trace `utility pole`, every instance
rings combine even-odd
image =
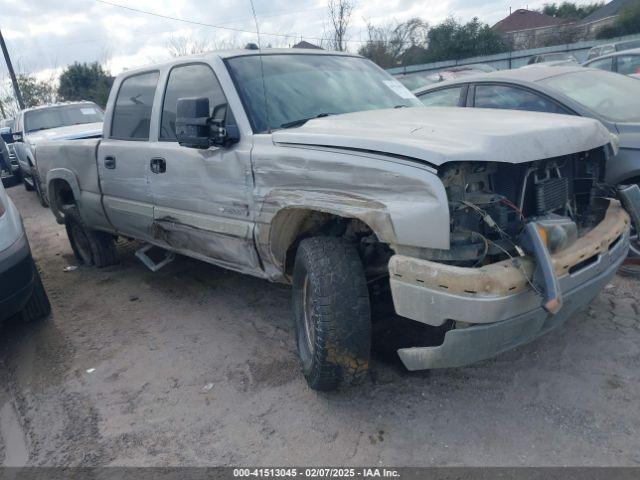
[[[19,87],[11,61],[4,39],[0,29],[0,46],[2,50],[11,79],[16,99],[21,110],[25,108],[24,103]]]

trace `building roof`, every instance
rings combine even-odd
[[[610,17],[618,15],[622,9],[632,6],[636,5],[640,5],[640,0],[613,0],[608,3],[592,13],[588,16],[583,19],[581,23],[589,23],[601,20]]]
[[[292,48],[314,49],[317,49],[322,50],[322,47],[316,45],[303,40],[298,43],[292,46]]]
[[[563,22],[561,19],[555,18],[538,12],[525,9],[518,9],[502,20],[496,23],[492,28],[497,31],[503,33],[557,25]]]

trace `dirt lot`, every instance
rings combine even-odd
[[[374,358],[371,377],[363,386],[346,392],[322,394],[309,390],[298,371],[292,332],[289,289],[182,258],[157,273],[151,273],[133,257],[134,245],[121,246],[122,264],[102,270],[82,267],[66,273],[64,267],[75,264],[63,227],[56,224],[51,213],[38,205],[36,197],[19,186],[8,191],[22,213],[33,250],[54,308],[52,318],[40,324],[9,323],[0,332],[0,455],[6,465],[220,465],[239,464],[284,465],[324,464],[361,465],[639,465],[640,459],[640,327],[637,282],[617,277],[587,311],[572,318],[562,329],[527,346],[469,368],[417,373],[407,373],[396,359],[378,355]]]

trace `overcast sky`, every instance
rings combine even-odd
[[[35,73],[42,77],[75,61],[86,62],[98,61],[106,64],[114,75],[125,69],[168,59],[167,44],[171,38],[184,37],[213,42],[222,47],[256,41],[255,34],[196,25],[137,12],[95,0],[0,0],[0,25],[17,71]],[[535,0],[526,2],[503,0],[359,0],[353,14],[349,35],[349,49],[355,51],[366,37],[365,26],[367,21],[379,25],[418,16],[433,25],[452,15],[466,22],[476,15],[484,22],[492,24],[509,14],[509,8],[540,7],[546,0]],[[303,38],[311,42],[322,36],[324,27],[328,22],[326,0],[253,0],[259,21],[263,45],[288,46]],[[109,0],[110,3],[176,18],[239,30],[255,31],[250,0]],[[6,68],[3,61],[0,70],[0,77],[6,76]],[[578,3],[592,3],[588,0],[578,0]]]

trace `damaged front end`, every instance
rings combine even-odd
[[[399,315],[447,330],[441,346],[400,349],[398,353],[409,370],[461,366],[490,357],[531,340],[559,325],[574,312],[592,300],[609,280],[626,256],[628,249],[630,219],[618,201],[610,198],[612,190],[603,183],[606,151],[601,148],[576,154],[520,164],[481,162],[453,162],[443,165],[438,172],[447,192],[450,214],[450,248],[446,250],[415,248],[399,249],[389,262],[390,279],[395,309]]]

